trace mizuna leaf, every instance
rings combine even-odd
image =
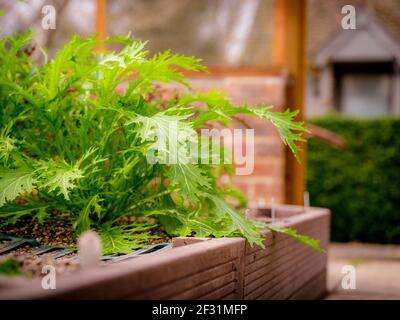
[[[31,192],[36,182],[36,179],[34,175],[34,171],[27,168],[11,169],[2,168],[0,171],[0,207],[4,205],[7,201],[11,201],[15,199],[20,193],[25,192]]]
[[[287,110],[284,112],[276,112],[268,110],[270,108],[261,108],[257,109],[254,108],[250,109],[253,113],[261,118],[264,118],[268,120],[276,127],[283,142],[288,145],[291,150],[298,161],[299,161],[299,154],[300,150],[296,142],[301,142],[306,140],[302,137],[302,133],[307,130],[303,127],[303,122],[297,122],[294,120],[296,115],[298,114],[298,110],[293,111]]]
[[[23,217],[28,216],[32,219],[37,221],[39,224],[43,224],[43,222],[51,215],[47,211],[48,207],[47,205],[43,206],[27,206],[11,206],[11,208],[8,206],[3,206],[0,210],[0,220],[5,222],[0,223],[0,227],[5,226],[10,224],[14,224]]]
[[[190,125],[186,123],[188,115],[169,115],[165,113],[159,113],[151,117],[139,116],[128,122],[128,124],[137,123],[140,125],[137,131],[143,141],[148,141],[152,142],[148,148],[154,156],[154,160],[170,166],[171,170],[167,175],[170,179],[172,185],[178,185],[183,193],[187,196],[192,198],[201,192],[210,188],[208,177],[204,175],[200,167],[191,163],[193,159],[186,152],[186,146],[192,142],[197,146],[197,135]]]
[[[260,223],[258,223],[259,227],[261,228],[265,228],[271,231],[276,232],[282,233],[287,235],[306,245],[319,252],[325,252],[325,251],[320,245],[320,240],[314,239],[309,237],[305,235],[298,234],[296,230],[292,228],[283,227],[270,224]]]
[[[16,145],[17,140],[13,139],[8,136],[4,135],[0,135],[0,161],[2,161],[2,159],[7,166],[7,164],[8,160],[12,152],[17,148]]]
[[[116,253],[123,254],[127,254],[131,253],[136,250],[143,248],[151,239],[156,239],[156,236],[152,236],[149,232],[150,229],[154,228],[154,225],[141,225],[135,224],[114,226],[110,224],[104,224],[99,226],[100,230],[100,236],[102,243],[102,251],[104,255]]]
[[[199,102],[207,104],[207,108],[197,108],[198,115],[194,121],[194,126],[199,127],[208,121],[213,122],[229,123],[233,120],[233,116],[240,114],[245,114],[265,119],[272,123],[277,129],[282,140],[292,151],[297,160],[300,160],[298,155],[300,150],[296,143],[298,142],[305,141],[302,137],[302,132],[306,131],[302,122],[296,122],[294,117],[298,114],[298,110],[293,111],[287,110],[284,112],[271,111],[272,106],[261,106],[257,108],[251,107],[246,104],[238,106],[234,106],[227,95],[216,90],[204,93],[190,93],[185,95],[180,99],[180,103],[187,105],[194,102]]]
[[[91,220],[90,216],[94,214],[99,218],[101,217],[102,209],[102,208],[100,204],[101,200],[98,195],[95,195],[88,200],[84,207],[79,214],[79,216],[75,226],[77,230],[78,234],[79,234],[89,229],[90,229],[92,221]]]
[[[44,181],[43,187],[48,188],[49,192],[58,190],[58,194],[62,194],[66,200],[69,200],[69,194],[72,189],[76,188],[76,180],[77,180],[83,177],[81,170],[77,168],[68,166],[67,165],[55,166],[50,163],[48,164],[50,165],[44,168],[45,172],[40,176]]]
[[[204,196],[210,199],[214,203],[216,210],[216,214],[221,217],[228,216],[235,229],[246,237],[250,244],[256,244],[264,248],[262,241],[263,240],[262,235],[261,229],[258,228],[255,223],[247,219],[247,218],[244,214],[237,211],[233,208],[223,199],[216,195],[208,194],[204,194]]]
[[[192,164],[183,164],[179,163],[171,166],[171,172],[169,176],[172,185],[178,185],[183,193],[188,197],[193,198],[198,195],[207,190],[211,187],[208,177],[204,175],[202,171],[199,167]]]

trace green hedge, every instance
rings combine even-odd
[[[315,138],[310,139],[308,145],[307,184],[310,197],[311,205],[330,208],[332,212],[332,240],[341,242],[352,241],[359,241],[377,243],[400,243],[400,119],[385,119],[363,120],[347,119],[336,117],[328,117],[310,120],[310,122],[339,134],[347,140],[347,146],[345,150],[339,150]]]

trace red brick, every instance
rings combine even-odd
[[[252,176],[270,176],[279,178],[283,173],[283,165],[280,163],[269,157],[265,158],[258,158],[256,162],[255,163],[254,170]]]
[[[260,183],[256,183],[254,186],[254,196],[256,200],[260,199],[264,199],[267,203],[272,201],[272,197],[274,200],[274,202],[279,203],[283,202],[284,198],[284,191],[280,183],[274,183],[273,185]]]
[[[224,84],[223,89],[231,95],[234,103],[239,104],[245,103],[254,104],[268,104],[278,106],[280,107],[286,103],[285,98],[285,83],[281,78],[277,77],[226,77]]]
[[[256,141],[255,146],[255,160],[256,162],[260,161],[260,157],[264,157],[266,156],[279,158],[284,156],[284,148],[281,142],[277,143],[273,141],[270,142]]]

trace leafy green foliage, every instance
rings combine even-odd
[[[261,236],[260,238],[261,230],[254,228],[254,222],[251,221],[245,218],[243,213],[237,211],[228,204],[220,197],[209,194],[205,195],[212,201],[215,206],[216,210],[216,215],[223,220],[226,215],[229,217],[229,224],[236,230],[241,234],[245,234],[249,242],[256,244],[263,247]]]
[[[209,108],[197,110],[200,114],[197,119],[193,120],[196,127],[201,127],[206,121],[214,121],[224,123],[228,123],[232,121],[232,116],[239,114],[244,114],[265,119],[275,125],[283,142],[288,145],[297,159],[300,150],[296,142],[306,141],[302,138],[302,134],[305,130],[303,123],[294,121],[298,112],[297,110],[293,111],[287,110],[284,112],[277,112],[271,111],[272,106],[260,106],[256,108],[249,107],[247,104],[240,106],[233,106],[230,102],[229,98],[223,93],[216,91],[211,91],[207,93],[190,94],[182,98],[184,103],[193,102],[204,102]]]
[[[332,240],[341,242],[356,241],[375,243],[400,243],[400,119],[396,118],[370,119],[354,119],[331,116],[311,120],[312,123],[332,131],[345,138],[346,142],[346,149],[339,150],[322,141],[311,139],[308,144],[307,185],[312,205],[330,208],[332,212],[331,233]]]
[[[48,191],[51,192],[58,190],[57,194],[62,194],[66,200],[69,200],[69,193],[72,189],[76,187],[75,182],[79,179],[83,177],[82,173],[80,169],[71,167],[63,163],[57,165],[51,166],[47,166],[52,162],[48,162],[41,168],[38,170],[44,170],[39,174],[42,179],[46,181],[43,185],[43,187],[48,188]]]
[[[115,226],[111,226],[111,225],[107,223],[100,226],[100,233],[103,246],[102,249],[104,255],[116,253],[127,254],[131,252],[141,248],[145,245],[149,243],[149,241],[158,237],[150,235],[149,230],[155,227],[154,225],[140,224],[119,225]]]
[[[10,276],[21,275],[22,273],[20,270],[20,264],[15,260],[11,259],[7,259],[0,262],[0,277],[1,275]]]
[[[282,233],[287,235],[308,246],[320,252],[325,252],[325,250],[324,249],[320,247],[320,240],[317,240],[309,237],[305,235],[302,235],[298,234],[296,230],[292,228],[283,227],[269,224],[260,224],[260,228],[262,226],[270,231]]]
[[[288,110],[284,112],[272,112],[267,109],[251,109],[254,114],[266,119],[270,121],[275,125],[279,132],[281,138],[284,143],[289,146],[295,156],[297,160],[299,160],[298,155],[299,151],[300,151],[296,143],[300,141],[305,141],[301,134],[304,130],[303,123],[294,121],[296,114],[297,116],[298,111],[292,111]]]
[[[0,227],[16,223],[20,219],[24,217],[28,217],[36,221],[40,224],[43,224],[50,216],[49,211],[49,205],[39,205],[30,203],[30,204],[24,206],[11,204],[0,208]]]
[[[218,123],[226,125],[233,121],[236,114],[243,114],[264,118],[276,126],[283,140],[297,154],[296,142],[302,140],[300,132],[304,130],[302,124],[294,122],[295,112],[274,112],[267,106],[254,107],[232,105],[228,97],[221,92],[194,93],[180,70],[205,71],[198,58],[175,55],[168,51],[149,57],[145,49],[145,43],[125,37],[110,38],[102,42],[93,37],[87,38],[74,37],[50,62],[45,56],[43,65],[37,67],[23,51],[30,39],[30,34],[11,36],[0,40],[0,213],[0,219],[3,224],[15,223],[19,219],[28,215],[40,221],[53,217],[54,210],[68,218],[78,234],[90,228],[98,230],[103,241],[104,253],[126,253],[136,249],[151,240],[153,236],[147,224],[124,225],[118,224],[119,218],[136,217],[152,217],[157,219],[157,228],[163,228],[171,235],[189,235],[223,237],[228,236],[244,236],[253,244],[263,245],[261,229],[256,223],[249,221],[241,210],[245,205],[240,191],[224,190],[217,184],[219,174],[230,170],[228,165],[204,164],[197,161],[202,155],[192,155],[187,152],[188,145],[195,144],[200,140],[198,130],[207,124]],[[182,85],[182,92],[167,99],[161,97],[160,83],[174,82]],[[116,44],[123,47],[117,51],[95,50],[104,44]],[[228,196],[237,197],[242,208],[235,208],[224,200]],[[169,148],[160,148],[160,142],[164,142]],[[176,161],[162,162],[165,157]]]
[[[0,206],[4,205],[7,200],[14,200],[20,193],[25,192],[30,192],[33,188],[35,181],[32,170],[25,168],[21,167],[14,169],[0,169]]]

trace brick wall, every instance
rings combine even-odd
[[[285,154],[284,147],[275,128],[264,120],[245,117],[245,122],[255,129],[255,152],[254,173],[248,176],[235,176],[233,181],[235,185],[241,189],[250,201],[264,201],[268,204],[273,196],[275,202],[280,203],[284,203],[285,187]],[[235,104],[240,104],[246,102],[250,104],[269,104],[274,105],[275,110],[281,110],[285,109],[286,85],[287,81],[285,76],[227,76],[223,77],[218,77],[196,78],[191,79],[191,84],[195,90],[202,90],[206,91],[217,88],[229,94]]]

